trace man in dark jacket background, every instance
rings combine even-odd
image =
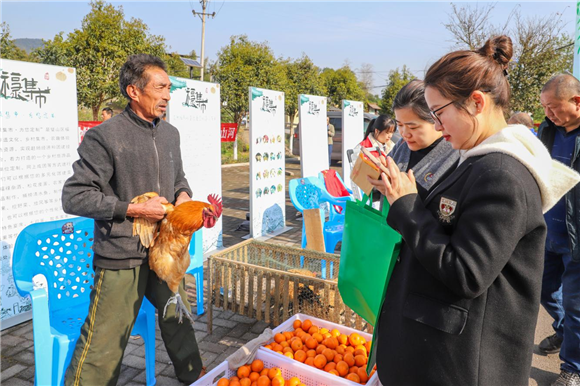
[[[580,224],[580,185],[573,187],[545,216],[548,231],[547,233],[541,303],[554,320],[553,326],[555,333],[542,341],[538,349],[544,354],[560,352],[561,363],[561,374],[553,386],[580,386],[580,242],[579,238]],[[580,82],[571,75],[562,74],[552,77],[543,87],[540,99],[545,111],[546,117],[539,129],[538,136],[548,149],[553,158],[580,172]]]
[[[65,385],[115,385],[119,376],[123,354],[144,296],[157,308],[164,306],[172,294],[166,283],[161,281],[149,267],[147,259],[148,252],[132,234],[133,218],[142,217],[155,221],[161,220],[165,213],[162,203],[173,201],[176,206],[191,199],[191,191],[183,171],[178,129],[159,118],[165,113],[170,97],[171,83],[162,60],[154,56],[140,54],[131,56],[121,68],[119,82],[122,93],[129,101],[125,111],[88,131],[78,150],[80,159],[73,164],[74,173],[65,183],[62,196],[63,209],[67,213],[95,219],[95,239],[93,243],[95,274],[88,316],[81,330],[65,380]],[[175,313],[175,306],[170,304],[164,317],[159,312],[159,323],[161,334],[178,379],[187,384],[196,381],[202,371],[202,363],[193,327],[190,323],[179,323]],[[146,192],[156,192],[160,195],[142,204],[130,204],[131,199]],[[188,309],[187,298],[182,282],[179,291]]]

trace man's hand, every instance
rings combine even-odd
[[[132,217],[141,217],[153,222],[156,222],[162,219],[165,215],[165,209],[162,204],[168,204],[168,201],[163,197],[158,196],[148,200],[144,203],[140,204],[129,204],[127,212],[127,216]]]
[[[416,181],[412,169],[407,173],[401,172],[391,157],[387,157],[387,167],[389,172],[388,176],[384,171],[381,175],[381,180],[374,180],[367,176],[367,180],[378,190],[384,195],[385,195],[388,201],[391,205],[402,196],[418,192],[416,185]]]
[[[181,192],[177,198],[175,205],[176,206],[177,206],[184,202],[191,201],[193,201],[192,200],[186,192]]]

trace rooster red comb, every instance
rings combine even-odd
[[[217,216],[217,217],[221,216],[223,207],[222,203],[222,199],[218,196],[214,194],[208,196],[208,200],[209,202],[213,207]]]

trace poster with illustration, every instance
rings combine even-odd
[[[328,139],[327,120],[327,98],[322,96],[302,95],[298,95],[299,101],[299,134],[301,170],[302,177],[317,177],[321,171],[329,169]]]
[[[284,118],[285,114],[284,103],[284,92],[249,87],[250,138],[250,237],[255,238],[278,234],[285,229],[285,161]]]
[[[221,151],[221,124],[220,84],[204,82],[184,78],[170,77],[172,84],[170,92],[171,98],[168,105],[167,120],[180,131],[181,151],[184,171],[193,194],[192,199],[207,202],[208,195],[215,194],[222,198]],[[203,228],[203,253],[222,247],[222,235],[223,217],[220,217],[215,226],[209,229]]]
[[[362,102],[356,101],[343,100],[342,107],[342,177],[346,185],[350,187],[350,179],[351,167],[347,155],[347,151],[350,149],[354,149],[364,138],[364,110]]]
[[[2,330],[31,318],[31,304],[29,298],[21,298],[17,293],[12,273],[12,254],[17,236],[27,226],[33,223],[70,218],[62,211],[61,196],[63,184],[72,173],[72,163],[77,159],[78,133],[76,70],[72,68],[0,59],[0,120],[2,149],[0,166],[2,198],[1,249],[1,280],[0,289],[1,305],[0,309]]]

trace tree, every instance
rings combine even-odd
[[[0,57],[4,59],[18,60],[23,61],[29,61],[28,55],[25,50],[21,49],[15,45],[13,39],[11,39],[9,25],[5,22],[0,23]]]
[[[351,70],[349,66],[345,65],[337,70],[326,68],[322,71],[321,78],[324,86],[325,86],[330,105],[337,107],[341,107],[341,101],[345,99],[348,100],[363,101],[365,97],[365,94],[357,80],[355,73]]]
[[[222,102],[226,102],[227,108],[233,115],[234,121],[241,125],[242,118],[248,112],[248,92],[249,86],[277,90],[283,90],[285,85],[285,77],[284,66],[275,58],[272,50],[266,42],[260,43],[250,41],[246,35],[240,35],[230,37],[230,44],[221,48],[218,53],[216,62],[211,65],[210,70],[215,82],[220,83]]]
[[[93,0],[91,4],[91,11],[83,18],[81,28],[69,33],[65,40],[62,34],[56,35],[54,39],[46,42],[44,47],[36,50],[34,54],[43,63],[75,67],[77,71],[77,94],[79,104],[92,110],[93,119],[97,120],[102,104],[113,99],[122,98],[118,84],[118,77],[120,68],[130,54],[147,53],[167,59],[165,42],[163,37],[149,34],[147,25],[138,19],[125,20],[123,7],[116,8],[102,0]],[[178,63],[172,62],[170,68],[174,65],[178,67]]]
[[[386,87],[382,91],[380,104],[381,106],[381,113],[394,116],[394,113],[392,109],[393,102],[396,95],[400,90],[401,88],[412,80],[416,78],[405,64],[401,70],[398,68],[389,72],[388,79]]]
[[[450,22],[444,26],[451,32],[456,43],[461,48],[473,50],[480,48],[489,37],[500,34],[506,34],[512,38],[514,51],[513,58],[508,70],[511,89],[511,106],[514,111],[520,111],[531,112],[537,120],[545,115],[539,101],[540,89],[553,74],[572,71],[573,57],[573,39],[565,33],[566,24],[562,20],[562,13],[556,13],[537,18],[523,18],[519,10],[515,7],[508,17],[503,27],[495,26],[489,21],[493,6],[486,7],[482,10],[471,6],[458,8],[453,5],[454,13],[450,15]]]
[[[288,115],[290,123],[290,139],[294,134],[294,127],[293,123],[299,109],[298,100],[299,94],[320,95],[325,95],[326,91],[322,82],[320,75],[320,70],[313,63],[309,57],[304,54],[301,58],[293,60],[287,59],[283,64],[285,70],[286,82],[284,89],[285,94],[286,114]],[[293,140],[289,141],[290,150],[292,150]]]

